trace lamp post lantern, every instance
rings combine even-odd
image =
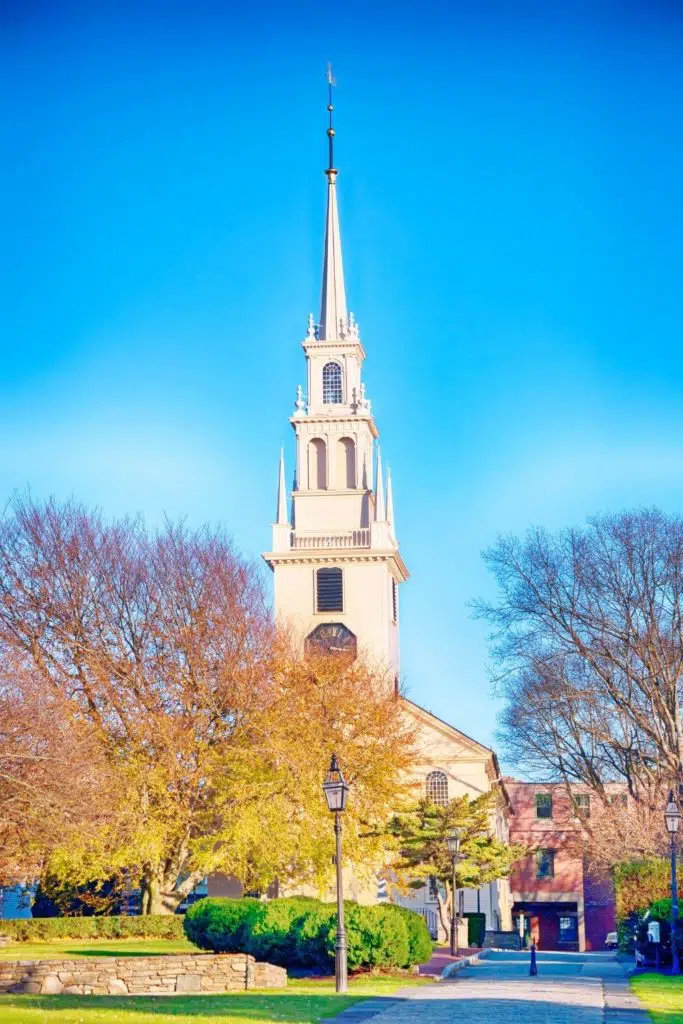
[[[677,939],[678,905],[677,880],[677,850],[676,841],[680,826],[681,813],[672,789],[670,793],[664,815],[667,829],[670,837],[671,847],[671,937],[672,959],[672,974],[680,974],[680,968]]]
[[[450,936],[450,952],[451,956],[456,957],[458,953],[457,920],[456,903],[456,891],[457,881],[456,872],[463,829],[455,829],[451,835],[447,837],[446,842],[452,861],[452,882]]]
[[[339,767],[336,756],[333,752],[329,769],[322,787],[329,810],[335,815],[334,827],[336,843],[335,863],[336,867],[337,915],[337,925],[335,949],[335,969],[336,989],[337,993],[345,993],[348,989],[347,954],[347,940],[344,921],[343,887],[341,855],[341,837],[342,831],[341,814],[346,808],[348,798],[349,788]]]

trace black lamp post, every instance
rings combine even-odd
[[[676,975],[680,973],[680,969],[677,939],[678,905],[677,882],[677,853],[676,840],[680,825],[681,815],[673,790],[670,791],[665,813],[666,828],[670,836],[671,848],[671,929],[672,973]]]
[[[343,888],[341,854],[341,837],[342,831],[341,814],[346,808],[348,798],[349,788],[338,765],[336,754],[332,754],[330,767],[322,786],[329,810],[335,815],[336,856],[337,922],[335,953],[336,992],[345,993],[348,989],[347,954],[347,941],[344,920]]]
[[[462,829],[455,829],[453,833],[446,839],[447,846],[452,859],[452,881],[451,912],[450,943],[450,953],[455,958],[458,954],[457,921],[456,904],[456,889],[457,883],[456,872],[462,834]]]

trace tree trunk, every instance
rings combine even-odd
[[[149,867],[144,872],[142,883],[142,899],[141,914],[146,915],[168,915],[175,914],[179,905],[194,888],[204,875],[198,872],[193,872],[179,884],[175,878],[171,880],[167,879],[163,870]]]
[[[441,926],[445,933],[450,936],[450,903],[451,899],[450,892],[450,888],[447,884],[445,885],[446,895],[445,901],[441,894],[437,879],[431,879],[430,883],[437,900],[438,913]]]

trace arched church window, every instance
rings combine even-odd
[[[445,806],[448,802],[448,779],[446,773],[440,770],[436,770],[429,773],[426,778],[426,782],[425,786],[427,799],[440,806]]]
[[[324,440],[320,438],[314,438],[309,445],[309,463],[308,467],[309,477],[309,489],[316,490],[326,489],[327,485],[327,455],[326,444]]]
[[[322,372],[323,398],[323,403],[330,404],[342,404],[342,370],[340,365],[336,362],[329,362],[324,365]]]
[[[338,440],[337,453],[337,485],[339,489],[356,488],[356,470],[355,445],[352,438],[344,437]]]

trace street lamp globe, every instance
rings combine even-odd
[[[345,780],[337,761],[336,755],[333,752],[329,769],[322,786],[328,807],[331,812],[342,812],[346,809],[349,791],[349,787]]]
[[[681,813],[672,790],[670,791],[668,801],[664,813],[667,831],[672,836],[679,832],[681,817]]]
[[[447,837],[446,841],[447,847],[451,857],[455,857],[459,854],[462,832],[462,830],[456,829],[452,834]]]

